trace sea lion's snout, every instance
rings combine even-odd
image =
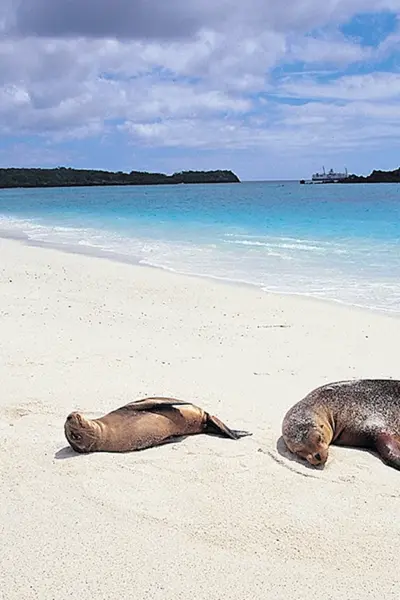
[[[313,453],[307,455],[306,458],[309,463],[314,466],[320,466],[325,464],[327,460],[328,456],[328,452],[320,450],[319,452]]]
[[[322,458],[320,453],[314,453],[316,454],[311,454],[307,456],[307,459],[309,463],[315,466],[317,466],[321,464],[322,462]]]
[[[90,422],[83,417],[79,412],[72,412],[67,417],[65,423],[65,434],[68,441],[74,450],[78,452],[88,452],[93,443]]]
[[[77,441],[77,440],[81,439],[82,422],[79,414],[74,412],[69,414],[66,419],[65,426],[65,432],[69,440]]]
[[[81,415],[77,412],[73,412],[68,415],[66,420],[70,426],[77,425],[75,426],[81,427],[83,424],[83,420]]]

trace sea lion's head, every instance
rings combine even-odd
[[[327,423],[315,416],[309,419],[299,418],[299,415],[291,417],[289,414],[284,420],[282,428],[282,434],[286,445],[291,452],[308,461],[311,465],[315,466],[324,465],[327,461],[329,449],[329,445],[332,438],[332,433],[331,429]]]
[[[92,450],[97,440],[98,434],[98,427],[95,422],[85,418],[80,412],[72,412],[67,417],[64,427],[65,435],[70,445],[76,452],[83,453],[87,453]]]

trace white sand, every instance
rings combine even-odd
[[[311,469],[278,453],[281,419],[289,407],[317,385],[339,379],[362,377],[399,377],[400,319],[333,304],[267,294],[252,289],[170,274],[161,271],[23,245],[17,241],[1,240],[0,301],[0,598],[7,600],[122,599],[232,599],[355,600],[400,598],[400,473],[384,465],[376,455],[362,450],[331,447],[329,463],[323,471]],[[217,415],[233,428],[251,429],[255,435],[236,441],[203,435],[190,437],[178,443],[129,454],[72,455],[64,438],[63,425],[67,413],[76,408],[97,416],[146,395],[170,395],[189,399]]]

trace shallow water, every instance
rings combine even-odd
[[[250,182],[240,184],[30,189],[0,190],[0,228],[5,234],[16,237],[25,236],[31,241],[101,254],[105,252],[130,260],[180,272],[214,277],[253,284],[269,291],[302,294],[392,312],[400,312],[400,186],[392,184],[324,185],[300,185],[296,182]]]

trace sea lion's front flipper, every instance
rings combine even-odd
[[[400,470],[400,440],[390,434],[382,433],[377,436],[375,443],[376,449],[378,453],[381,457],[384,462],[395,469]]]
[[[187,405],[191,405],[192,403],[188,401],[184,401],[172,398],[153,397],[155,398],[145,398],[140,400],[134,401],[116,410],[137,411],[150,411],[155,409],[170,408],[175,406]]]
[[[222,435],[236,440],[243,437],[252,435],[252,433],[246,431],[238,430],[232,430],[225,425],[221,420],[214,416],[207,414],[206,429],[205,428],[206,433],[211,433]]]

